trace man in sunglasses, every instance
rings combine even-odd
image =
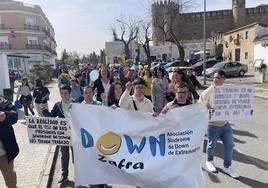
[[[208,139],[207,146],[207,159],[206,163],[207,169],[211,172],[217,172],[217,170],[213,162],[214,152],[217,142],[218,139],[221,139],[223,143],[225,151],[224,152],[224,166],[223,171],[227,174],[234,178],[238,178],[239,176],[237,172],[231,167],[232,156],[233,152],[233,133],[232,128],[229,123],[228,121],[209,121],[208,129],[207,134]],[[214,87],[217,86],[221,86],[224,84],[225,74],[222,70],[217,70],[214,74],[213,81],[212,85],[204,91],[203,92],[200,96],[199,102],[207,102],[208,109],[210,113],[214,113],[213,104],[213,99]]]

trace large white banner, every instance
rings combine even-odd
[[[215,111],[214,112],[211,117],[211,120],[242,120],[249,119],[252,117],[253,107],[253,94],[254,90],[253,86],[235,85],[225,85],[223,86],[218,86],[214,88],[214,94],[213,99],[214,103],[213,107]]]
[[[76,186],[85,185],[104,184],[102,183],[131,185],[149,188],[200,188],[204,187],[204,181],[201,169],[201,161],[202,147],[208,121],[208,114],[206,104],[199,104],[191,105],[175,109],[170,111],[166,114],[162,114],[155,118],[146,112],[130,111],[118,108],[114,109],[107,107],[82,104],[73,104],[71,111],[72,133],[72,139],[74,152],[75,178]]]

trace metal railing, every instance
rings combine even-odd
[[[26,44],[26,48],[29,49],[41,49],[41,45],[39,44]]]
[[[24,24],[24,29],[29,30],[39,30],[39,26],[37,25]]]
[[[7,43],[0,43],[0,49],[11,49],[11,45]]]

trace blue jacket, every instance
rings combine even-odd
[[[18,119],[18,113],[15,106],[11,103],[8,101],[0,97],[0,111],[6,113],[6,119],[2,122],[0,122],[0,139],[2,143],[8,159],[8,163],[9,162],[15,159],[19,152],[19,148],[17,143],[12,125],[16,123]]]

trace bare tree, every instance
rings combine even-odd
[[[152,42],[152,38],[151,25],[152,25],[150,21],[146,21],[148,22],[142,22],[141,24],[141,28],[139,40],[139,43],[143,45],[142,46],[146,55],[147,61],[149,65],[151,64],[151,60],[150,45],[151,40]]]
[[[115,41],[122,41],[124,45],[124,47],[126,59],[130,59],[131,57],[130,46],[131,42],[135,40],[137,38],[139,30],[139,28],[138,23],[141,21],[134,21],[130,19],[129,19],[128,23],[125,22],[118,19],[117,20],[117,26],[119,27],[112,27],[112,32],[114,40]]]
[[[182,36],[180,36],[180,28],[182,28],[182,20],[180,19],[181,15],[181,13],[186,12],[193,8],[194,7],[193,5],[195,0],[178,0],[177,3],[179,3],[179,6],[169,7],[164,13],[164,17],[161,19],[157,18],[159,17],[154,18],[153,23],[154,21],[154,26],[156,27],[163,33],[164,37],[164,41],[168,41],[173,43],[177,46],[180,56],[180,61],[182,61],[183,62],[185,57],[185,53],[183,45],[181,41],[182,41]]]

